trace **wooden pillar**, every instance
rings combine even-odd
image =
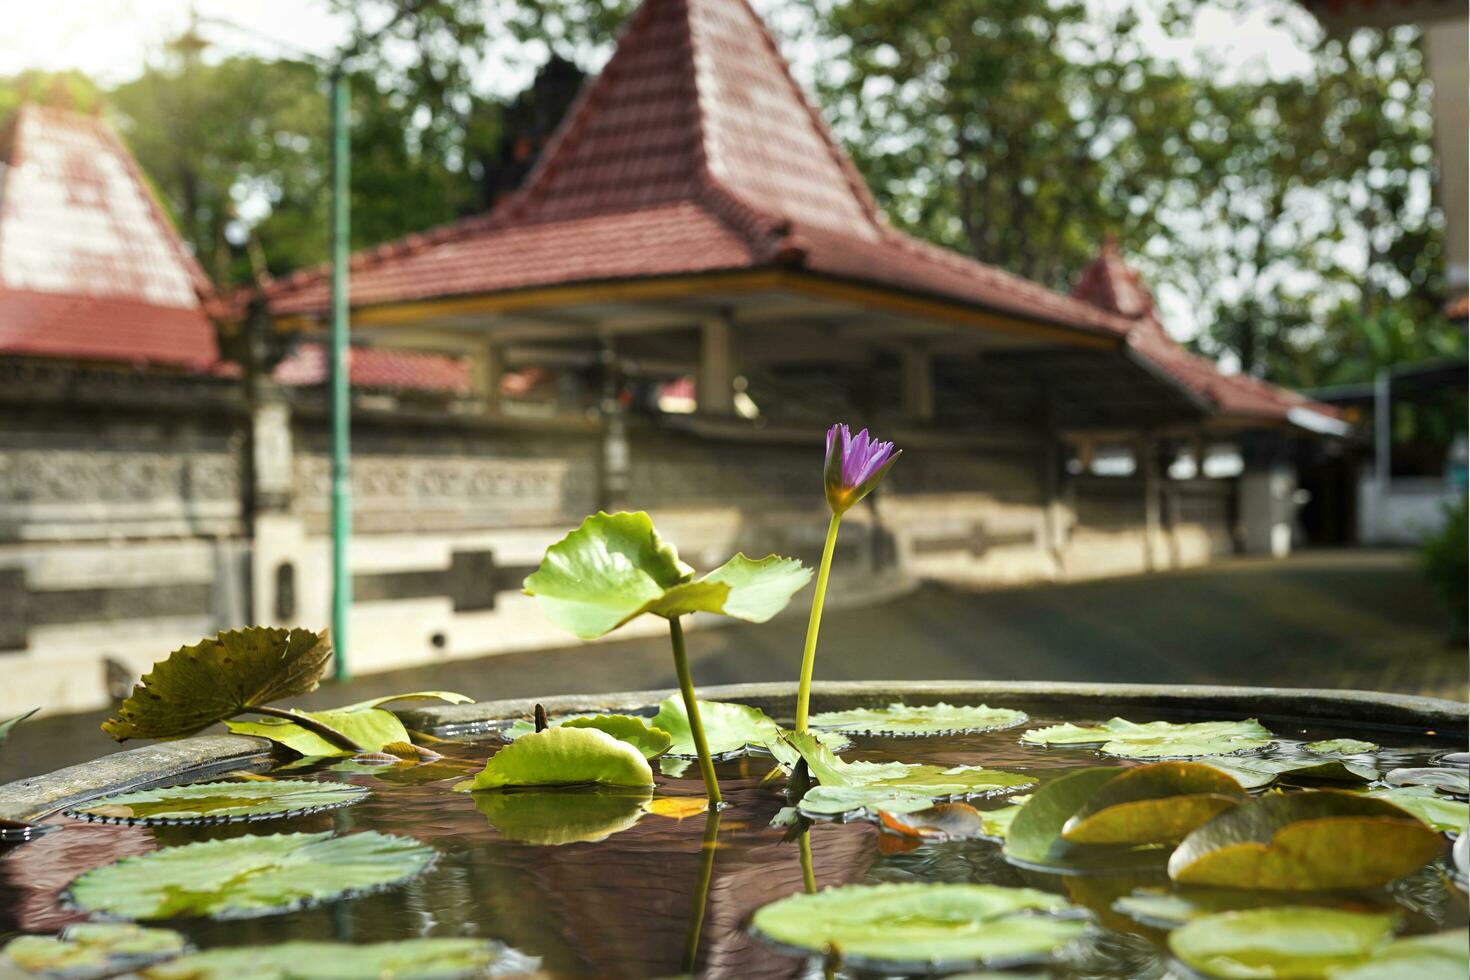
[[[599,506],[610,512],[620,507],[629,490],[631,461],[626,419],[622,402],[622,380],[621,367],[613,337],[607,334],[602,340],[601,361],[602,390],[600,403],[603,426],[603,436]]]
[[[1051,555],[1055,577],[1065,578],[1066,565],[1067,529],[1063,511],[1065,507],[1062,497],[1063,468],[1065,459],[1064,446],[1056,427],[1054,398],[1050,390],[1042,387],[1042,406],[1043,412],[1041,464],[1042,468],[1042,517],[1043,545]]]
[[[1149,572],[1157,569],[1156,550],[1161,534],[1160,482],[1158,465],[1157,442],[1151,434],[1144,434],[1138,441],[1136,451],[1137,466],[1142,476],[1145,511],[1145,531],[1144,535],[1145,567]]]
[[[734,383],[736,372],[736,360],[734,348],[734,328],[729,318],[723,316],[707,319],[701,326],[700,368],[697,380],[697,407],[701,414],[725,416],[734,414]]]
[[[500,348],[496,344],[487,342],[471,355],[471,393],[480,399],[483,410],[488,413],[497,411],[499,407],[500,389],[503,372],[503,360]]]
[[[908,420],[916,422],[930,422],[934,416],[934,389],[932,355],[925,349],[915,346],[904,348],[902,355],[902,397],[904,414]]]

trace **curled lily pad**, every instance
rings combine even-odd
[[[1099,725],[1081,726],[1069,723],[1029,730],[1021,736],[1024,743],[1044,745],[1099,745],[1102,754],[1131,759],[1181,759],[1255,752],[1272,745],[1273,734],[1256,720],[1177,723],[1159,721],[1140,724],[1116,717]]]
[[[1431,935],[1400,938],[1374,952],[1366,963],[1332,974],[1332,980],[1460,980],[1470,974],[1470,935],[1464,929],[1447,931]]]
[[[1251,757],[1205,757],[1196,761],[1214,767],[1228,774],[1246,789],[1260,788],[1278,781],[1294,784],[1310,785],[1324,783],[1365,783],[1377,779],[1379,774],[1372,766],[1335,759],[1271,759]]]
[[[652,797],[652,787],[553,787],[533,790],[513,790],[474,794],[475,806],[501,836],[509,840],[540,846],[555,846],[574,843],[599,841],[632,827],[648,812]]]
[[[1392,803],[1356,794],[1331,791],[1310,791],[1287,794],[1272,794],[1244,803],[1191,833],[1170,856],[1169,876],[1180,883],[1282,891],[1310,891],[1374,887],[1415,871],[1444,850],[1444,838]]]
[[[1168,944],[1174,955],[1191,968],[1214,978],[1290,978],[1308,980],[1336,975],[1336,971],[1362,963],[1390,941],[1398,918],[1391,914],[1371,914],[1332,909],[1292,906],[1220,913],[1193,920],[1170,934]]]
[[[1170,891],[1153,888],[1143,888],[1115,900],[1112,907],[1132,920],[1149,927],[1169,929],[1190,921],[1219,913],[1279,906],[1281,901],[1280,892],[1239,889],[1189,887]],[[1341,907],[1342,901],[1340,893],[1293,893],[1291,900],[1297,906]]]
[[[167,659],[154,665],[119,708],[117,717],[103,723],[102,729],[119,742],[132,738],[175,738],[191,735],[225,719],[284,698],[305,694],[315,689],[332,656],[326,632],[253,627],[245,630],[228,631],[174,651]]]
[[[1385,782],[1392,786],[1429,786],[1453,795],[1463,797],[1470,796],[1470,770],[1456,767],[1396,768],[1385,775]]]
[[[16,725],[30,717],[40,710],[39,708],[35,708],[16,716],[6,719],[0,721],[0,744],[3,744]]]
[[[756,561],[739,554],[697,582],[690,567],[679,560],[675,547],[660,538],[646,512],[591,515],[575,530],[548,549],[538,570],[524,580],[525,593],[535,596],[549,619],[583,639],[596,639],[646,612],[670,618],[698,612],[726,615],[752,622],[766,622],[787,605],[792,595],[806,584],[812,573],[798,561],[773,555]]]
[[[583,714],[554,719],[549,722],[551,727],[593,728],[633,745],[648,759],[656,758],[667,752],[673,744],[674,739],[669,733],[638,716],[628,715]],[[536,731],[532,721],[522,719],[502,730],[501,736],[509,742]]]
[[[479,774],[454,786],[455,791],[467,792],[517,786],[561,786],[587,784],[639,787],[653,786],[654,780],[648,762],[637,748],[598,729],[561,726],[523,736],[498,751]]]
[[[1001,965],[1046,961],[1088,929],[1078,910],[1058,896],[1032,889],[973,884],[907,883],[841,886],[812,894],[796,894],[759,909],[751,922],[756,934],[777,945],[816,952],[838,951],[845,960],[858,960],[867,965],[936,967],[968,964]]]
[[[1099,845],[1132,845],[1178,843],[1186,834],[1248,797],[1243,788],[1228,775],[1213,767],[1187,762],[1163,762],[1123,771],[1093,794],[1063,825],[1061,837],[1073,843]]]
[[[536,961],[492,941],[466,938],[421,938],[401,941],[360,944],[296,941],[269,946],[217,948],[191,954],[145,972],[147,980],[338,980],[349,977],[371,977],[380,980],[450,980],[473,977],[524,975],[535,970]]]
[[[1370,790],[1366,795],[1392,803],[1416,817],[1435,830],[1447,833],[1462,834],[1470,822],[1470,803],[1447,798],[1438,794],[1432,787],[1407,786],[1395,788]]]
[[[1333,739],[1316,741],[1305,744],[1304,748],[1308,751],[1316,754],[1333,755],[1356,755],[1377,752],[1380,748],[1376,743],[1352,738]]]
[[[954,840],[982,836],[984,826],[981,813],[972,806],[962,803],[945,803],[931,806],[922,810],[900,813],[879,810],[878,817],[880,826],[891,833],[931,841]]]
[[[740,704],[699,700],[697,704],[711,756],[717,758],[739,755],[752,748],[763,749],[780,738],[780,729],[776,722],[758,709]],[[661,702],[658,713],[651,722],[652,726],[668,733],[673,738],[668,754],[680,757],[692,757],[696,754],[689,723],[688,715],[681,697],[675,694]]]
[[[803,815],[825,817],[860,810],[911,813],[939,802],[1009,793],[1034,783],[1032,777],[978,767],[963,766],[947,768],[939,766],[896,762],[847,762],[839,758],[813,734],[809,733],[787,733],[785,740],[806,761],[811,775],[819,785],[809,789],[797,805]]]
[[[864,708],[818,713],[809,720],[811,728],[836,730],[852,734],[883,736],[922,736],[993,731],[1024,724],[1029,718],[1023,711],[985,706],[955,706],[941,702],[933,705],[915,706],[894,703],[884,708]]]
[[[298,713],[347,737],[365,752],[380,752],[389,747],[412,744],[410,735],[396,715],[380,706],[394,701],[435,699],[453,703],[468,703],[474,699],[452,692],[414,692],[373,699],[335,709]],[[348,751],[292,720],[278,717],[269,717],[256,720],[230,720],[225,724],[232,733],[266,738],[308,757],[339,755]]]
[[[1012,822],[1021,809],[1023,804],[1013,803],[1008,805],[994,809],[981,811],[981,836],[996,841],[1003,841],[1009,833]]]
[[[321,901],[391,886],[421,873],[433,863],[435,851],[409,838],[368,831],[335,838],[330,832],[243,837],[194,843],[127,858],[82,874],[67,888],[70,901],[82,911],[129,919],[158,919],[195,916],[242,918],[279,912]]]
[[[1037,789],[1010,822],[1003,849],[1006,859],[1015,865],[1063,874],[1113,872],[1161,865],[1166,853],[1151,844],[1141,848],[1117,846],[1101,847],[1069,842],[1062,835],[1066,822],[1104,787],[1125,772],[1121,767],[1096,767],[1069,772]]]
[[[22,936],[12,941],[0,951],[0,967],[8,961],[26,973],[70,980],[87,980],[118,975],[179,954],[189,948],[186,939],[179,933],[168,929],[146,928],[130,923],[79,923],[67,927],[59,936]]]
[[[304,815],[356,803],[369,793],[365,788],[345,783],[308,780],[273,780],[244,782],[214,782],[161,788],[114,795],[72,808],[66,815],[101,822],[135,824],[169,824],[250,821]]]

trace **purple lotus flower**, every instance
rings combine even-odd
[[[881,442],[872,438],[866,428],[853,435],[846,424],[837,423],[828,430],[825,469],[825,489],[828,503],[835,514],[842,514],[870,493],[902,454],[902,450],[895,450],[893,442]]]

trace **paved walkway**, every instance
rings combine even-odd
[[[821,679],[1006,679],[1246,684],[1370,689],[1465,698],[1467,689],[1466,647],[1455,643],[1451,617],[1421,578],[1412,553],[1339,550],[1304,554],[1283,562],[1241,558],[1190,571],[1071,584],[972,592],[929,586],[897,601],[862,609],[828,612],[816,673]],[[342,688],[329,685],[300,703],[313,708],[348,703],[390,691],[457,690],[480,699],[670,687],[676,684],[667,645],[663,640],[642,640],[486,658],[361,677]],[[693,631],[687,639],[698,684],[796,679],[805,624],[804,612],[768,624]],[[106,712],[34,719],[18,728],[0,752],[0,782],[85,760],[116,748],[97,728]]]

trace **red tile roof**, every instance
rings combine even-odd
[[[1167,339],[1147,292],[1110,245],[1072,297],[889,228],[855,168],[792,78],[773,40],[746,0],[646,0],[625,25],[616,51],[601,74],[586,86],[522,188],[491,212],[353,256],[351,298],[360,307],[562,284],[652,278],[778,266],[955,301],[1120,340],[1220,411],[1279,417],[1307,400],[1248,379],[1231,379]],[[275,315],[322,316],[329,305],[327,270],[318,267],[269,284],[265,294]]]
[[[50,108],[22,105],[0,150],[0,353],[119,361],[203,370],[218,359],[215,332],[205,306],[214,298],[210,285],[168,221],[132,157],[115,134],[102,120]]]
[[[470,369],[467,358],[384,348],[354,347],[349,352],[349,375],[353,387],[411,390],[467,395],[471,390]],[[274,380],[286,386],[303,387],[324,384],[329,379],[330,369],[326,347],[319,343],[303,343],[278,364],[273,373]]]

